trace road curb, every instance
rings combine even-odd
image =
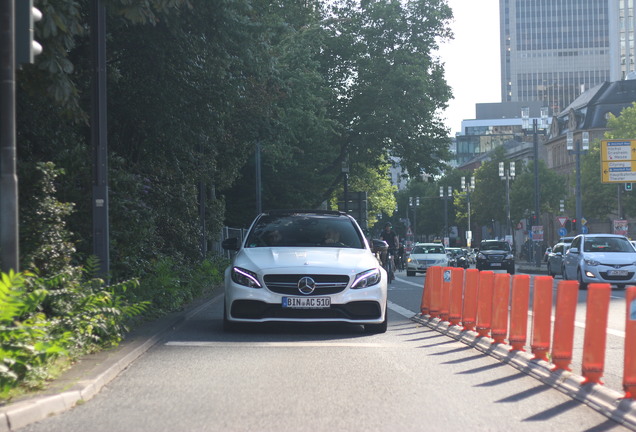
[[[519,351],[511,351],[511,346],[504,344],[493,344],[493,339],[486,337],[479,337],[476,332],[464,331],[458,326],[451,326],[449,322],[442,321],[438,318],[432,318],[427,315],[423,316],[419,314],[410,319],[455,339],[484,353],[512,366],[525,373],[585,404],[611,419],[632,430],[636,430],[636,401],[624,398],[622,393],[598,384],[583,384],[584,378],[567,371],[551,371],[552,364],[546,361],[533,359],[531,354]]]
[[[151,348],[168,332],[173,330],[206,307],[223,297],[216,294],[211,297],[204,298],[182,311],[176,312],[153,322],[148,323],[133,331],[118,347],[86,356],[40,393],[0,407],[0,432],[10,432],[53,415],[59,414],[72,408],[79,403],[89,400],[140,356]]]

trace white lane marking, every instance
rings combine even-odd
[[[298,341],[290,342],[231,342],[233,343],[223,342],[193,341],[169,341],[165,343],[166,346],[189,347],[229,347],[246,346],[253,347],[276,348],[281,348],[292,347],[296,348],[319,347],[345,347],[368,348],[375,348],[394,347],[398,346],[394,344],[378,343],[340,342],[302,342]]]
[[[390,301],[388,301],[387,306],[388,308],[404,317],[409,318],[409,319],[416,315],[416,312],[413,312],[394,303]]]

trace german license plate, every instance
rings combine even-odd
[[[490,265],[493,267],[500,267],[503,265],[500,263],[491,263]]]
[[[626,276],[628,275],[628,271],[626,270],[608,270],[608,276]]]
[[[330,297],[282,297],[282,308],[307,309],[315,309],[330,308]]]

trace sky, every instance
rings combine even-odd
[[[438,53],[445,64],[446,81],[452,88],[454,99],[449,102],[449,107],[441,116],[446,118],[445,124],[451,131],[451,137],[461,130],[461,120],[475,118],[475,103],[501,102],[500,85],[499,30],[499,0],[446,0],[453,10],[454,18],[450,25],[455,39],[441,45]]]

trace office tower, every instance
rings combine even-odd
[[[500,0],[501,75],[502,79],[501,92],[503,101],[539,101],[551,108],[551,114],[560,112],[584,91],[606,81],[622,79],[630,69],[634,49],[633,0]]]

